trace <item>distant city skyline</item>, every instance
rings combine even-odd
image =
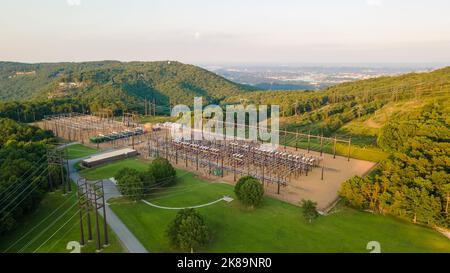
[[[15,0],[0,3],[0,22],[2,26],[0,49],[0,61],[43,62],[109,60],[135,61],[177,60],[185,63],[202,64],[291,64],[295,65],[310,64],[346,65],[351,64],[396,64],[445,66],[450,64],[450,1],[442,0],[351,0],[337,1],[329,0],[311,1],[289,0],[232,0],[222,1],[200,0],[125,0]]]

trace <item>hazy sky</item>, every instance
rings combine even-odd
[[[189,63],[308,63],[428,62],[450,63],[450,0],[444,0],[228,0],[1,0],[0,5],[0,60],[33,62],[44,61],[76,61],[114,59],[126,61],[135,60],[177,60]]]

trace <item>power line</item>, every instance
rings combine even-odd
[[[33,243],[47,231],[54,225],[65,215],[70,211],[71,211],[74,206],[78,204],[75,203],[70,207],[63,213],[50,224],[36,236],[20,249],[18,252],[19,253],[26,249],[28,247]]]
[[[79,222],[75,222],[61,237],[61,238],[54,243],[49,250],[49,251],[53,250],[54,247],[64,238],[66,238],[66,235],[69,234],[78,223]],[[84,219],[86,215],[83,215],[83,219]]]
[[[32,185],[34,184],[32,183],[31,183],[20,193],[7,205],[0,211],[0,214],[5,211],[8,206],[10,205],[24,192]],[[13,210],[29,196],[39,185],[39,183],[36,183],[34,187],[32,189],[27,195],[23,197],[23,199],[17,203],[16,204],[13,209],[9,210],[11,211]],[[41,172],[39,176],[49,168],[47,166],[46,169]],[[6,216],[2,218],[2,220],[7,216],[5,215]]]
[[[0,200],[0,202],[4,202],[20,188],[29,178],[33,176],[35,172],[44,166],[46,165],[42,164],[37,168],[30,168],[26,173],[30,172],[32,171],[33,173],[29,175],[17,185],[17,181],[18,182],[22,179],[25,174],[21,176],[22,177],[18,179],[14,182],[8,186],[8,188],[1,194],[6,194],[4,193],[8,194]],[[16,186],[18,187],[11,192],[7,193],[6,193],[11,187]],[[41,160],[45,159],[46,158],[42,158]],[[37,165],[36,163],[34,166]]]
[[[17,178],[16,182],[20,180],[27,174],[33,170],[35,169],[33,168],[29,168],[25,173],[20,176],[22,177]],[[10,188],[16,185],[15,183],[11,183],[6,189],[4,189],[2,193],[0,193],[1,194],[2,194],[6,193],[9,189]],[[45,160],[45,157],[42,157],[40,160],[32,165],[34,167],[36,167],[36,165],[40,164],[41,161]]]
[[[37,224],[32,227],[34,228],[32,228],[17,240],[6,249],[2,252],[5,253],[23,239],[36,229],[38,227],[52,216],[69,201],[73,196],[72,194],[72,196],[68,198],[55,209],[52,213],[48,215],[42,220]]]
[[[50,237],[41,244],[38,248],[33,251],[33,253],[35,253],[44,245],[54,236],[68,223],[76,216],[79,211],[78,209],[69,219],[54,232]]]

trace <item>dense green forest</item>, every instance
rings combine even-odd
[[[246,86],[234,83],[204,69],[194,66],[171,61],[159,62],[130,62],[126,63],[114,61],[104,61],[102,62],[68,63],[52,63],[28,64],[5,62],[0,62],[0,99],[4,101],[40,99],[72,98],[90,107],[92,111],[107,107],[113,110],[120,109],[143,109],[145,97],[150,100],[155,99],[158,104],[180,103],[192,105],[194,96],[202,96],[205,102],[216,103],[228,96],[239,94],[254,90],[253,87]]]
[[[0,208],[0,235],[13,229],[16,225],[17,221],[37,208],[37,206],[44,194],[48,189],[48,174],[49,170],[46,159],[46,145],[54,140],[53,133],[46,131],[8,119],[0,118]],[[50,171],[50,175],[54,175],[54,172]]]
[[[41,100],[17,101],[0,103],[0,118],[7,118],[15,120],[20,122],[24,122],[28,123],[43,119],[47,115],[55,114],[60,113],[81,112],[85,112],[89,111],[89,107],[80,102],[75,99],[69,98],[62,98],[64,99]]]
[[[359,208],[368,209],[383,214],[387,213],[411,219],[415,223],[419,223],[450,227],[450,97],[427,104],[426,106],[417,111],[413,111],[397,119],[389,121],[382,129],[378,138],[378,143],[380,147],[392,152],[392,156],[386,160],[382,161],[375,171],[371,175],[364,178],[355,177],[344,183],[339,194],[350,204]]]

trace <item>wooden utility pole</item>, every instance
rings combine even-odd
[[[221,159],[221,177],[224,177],[224,158],[222,154]]]
[[[311,133],[310,135],[311,131],[309,129],[308,136],[308,142],[307,151],[309,154],[310,150],[310,145]]]
[[[277,194],[280,194],[280,176],[278,172],[277,175]]]
[[[102,201],[101,206],[103,210],[103,216],[104,224],[103,222],[104,232],[104,246],[108,246],[109,244],[108,228],[107,221],[106,212],[106,208],[104,194],[104,187],[103,180],[101,180],[101,199]]]
[[[196,168],[197,172],[199,168],[199,153],[197,148],[196,150]]]
[[[81,178],[77,180],[77,194],[79,213],[80,235],[80,245],[83,246],[85,245],[84,229],[83,220],[83,208],[85,208],[85,203],[86,199],[85,195],[85,191],[83,191],[84,187],[85,186],[81,186],[81,182],[82,178]]]
[[[350,161],[350,157],[351,143],[351,138],[350,136],[348,143],[348,161]]]
[[[323,154],[323,132],[320,138],[320,154],[322,157]]]
[[[287,144],[287,129],[285,129],[284,132],[284,149],[286,152]]]
[[[68,174],[69,173],[68,162],[64,163],[63,152],[59,149],[53,148],[55,149],[48,149],[46,155],[47,159],[47,163],[49,167],[48,172],[48,180],[50,191],[53,191],[53,189],[56,185],[54,179],[53,180],[55,173],[52,173],[52,171],[56,171],[60,174],[56,176],[58,176],[63,190],[63,194],[66,194],[67,187],[69,192],[71,191],[70,178]],[[67,167],[67,175],[64,174],[64,170],[65,164]]]
[[[88,190],[89,201],[93,206],[95,210],[96,228],[96,243],[97,251],[100,251],[102,247],[101,238],[99,212],[100,209],[103,209],[103,234],[104,240],[103,247],[109,245],[109,240],[107,226],[107,217],[106,213],[105,204],[104,191],[103,180],[101,180],[96,182],[90,183],[86,181],[86,183]]]
[[[235,161],[234,157],[232,157],[233,171],[233,179],[235,183],[236,181],[236,159]]]
[[[333,157],[335,160],[336,156],[336,152],[337,138],[335,134],[334,140],[333,153]]]
[[[185,160],[185,166],[188,167],[188,160],[187,149],[186,148],[182,149],[184,150]]]
[[[324,158],[323,156],[322,161],[321,176],[321,180],[325,179],[324,178]]]

